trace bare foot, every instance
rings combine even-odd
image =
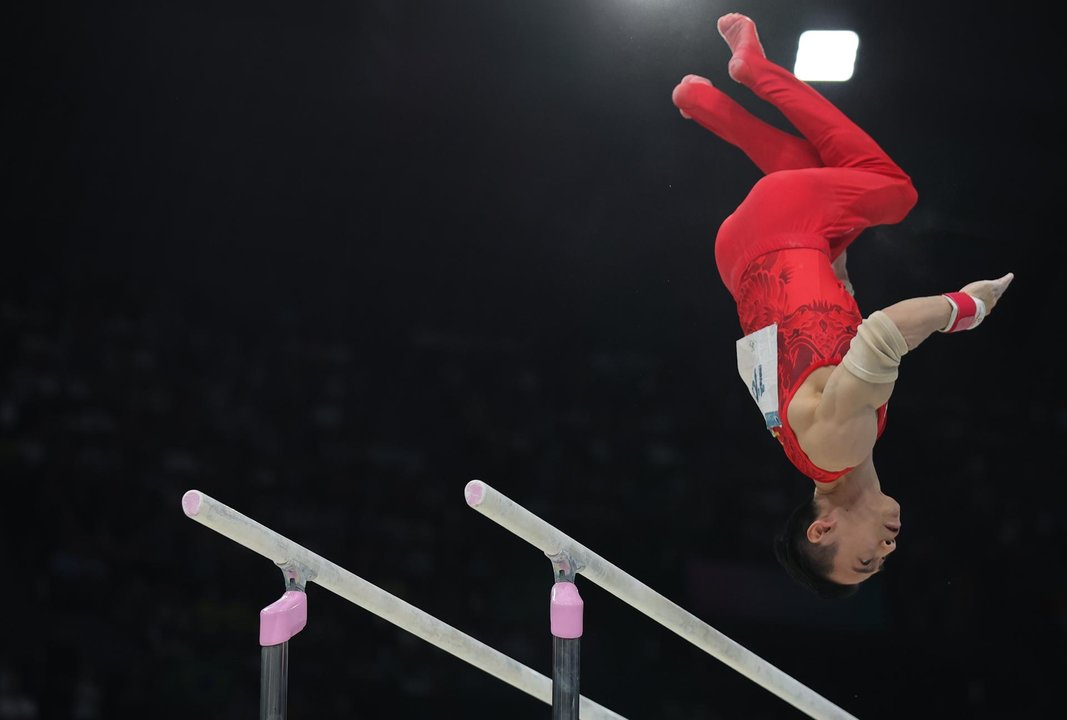
[[[758,35],[754,22],[746,16],[738,13],[731,13],[718,18],[717,29],[732,51],[732,57],[728,65],[728,72],[731,78],[740,83],[745,84],[751,79],[751,70],[748,61],[754,54],[760,58],[765,58],[766,56]]]
[[[691,115],[686,112],[681,106],[685,103],[683,98],[685,86],[691,83],[697,83],[712,86],[711,81],[701,76],[691,74],[684,77],[676,87],[672,93],[672,101],[679,109],[681,116],[687,119],[691,119]]]

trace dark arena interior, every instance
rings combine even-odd
[[[5,24],[7,217],[0,272],[0,450],[7,619],[0,643],[0,720],[247,719],[261,711],[260,612],[285,590],[274,563],[185,516],[181,497],[195,488],[536,671],[552,676],[548,606],[554,568],[542,552],[471,509],[463,498],[468,481],[482,480],[860,720],[1054,718],[1067,648],[1065,477],[1067,402],[1062,389],[1063,265],[1062,31],[1051,16],[951,2],[580,0],[301,3],[268,1],[44,2],[9,7]],[[849,274],[864,312],[1014,271],[1014,285],[975,331],[934,336],[904,359],[876,455],[882,487],[903,507],[899,552],[851,599],[824,602],[790,580],[775,561],[771,537],[788,511],[812,491],[764,427],[736,367],[737,312],[713,259],[715,231],[761,175],[741,152],[679,115],[670,94],[683,75],[699,73],[772,125],[784,122],[726,74],[730,54],[714,23],[731,10],[754,18],[768,58],[789,67],[804,29],[851,29],[860,39],[852,78],[812,84],[867,132],[912,176],[919,201],[903,222],[867,229],[848,251]],[[288,713],[291,718],[550,718],[551,707],[311,582],[306,627],[289,641]],[[578,574],[584,606],[580,692],[632,720],[791,720],[802,712]]]

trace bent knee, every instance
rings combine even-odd
[[[894,204],[898,215],[898,222],[908,215],[918,202],[918,194],[910,178],[906,176],[903,180],[895,185],[895,194],[896,200]]]

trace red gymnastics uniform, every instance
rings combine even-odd
[[[765,173],[734,212],[720,225],[715,244],[716,265],[735,302],[744,335],[777,323],[779,418],[782,426],[772,429],[790,461],[803,473],[817,482],[830,482],[851,469],[832,472],[816,467],[802,450],[788,422],[788,406],[797,389],[816,368],[840,363],[863,317],[855,301],[830,265],[867,227],[901,222],[918,199],[910,179],[866,133],[810,86],[763,57],[745,58],[751,71],[745,84],[759,97],[775,105],[804,137],[797,137],[766,124],[713,86],[697,82],[682,83],[675,91],[675,103],[698,123],[741,149]],[[886,406],[878,408],[878,437],[884,431]]]

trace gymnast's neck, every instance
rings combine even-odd
[[[846,501],[871,493],[881,494],[880,483],[873,462],[873,455],[868,455],[866,459],[847,473],[832,481],[824,483],[820,482],[815,482],[815,496],[838,502]]]

